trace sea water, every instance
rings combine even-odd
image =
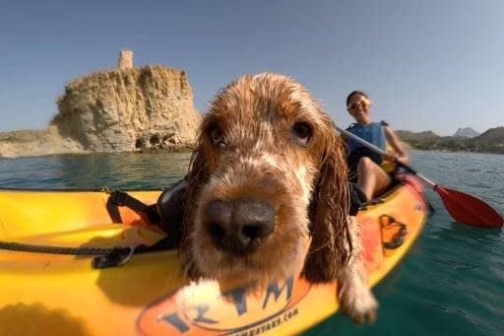
[[[504,231],[500,229],[481,229],[454,222],[444,209],[442,202],[435,192],[429,191],[427,196],[435,211],[429,219],[422,234],[402,263],[373,289],[380,304],[377,322],[369,327],[356,325],[342,314],[334,315],[305,333],[305,335],[466,335],[474,336],[504,335]],[[186,173],[190,153],[156,153],[152,154],[119,154],[63,155],[32,158],[0,159],[0,187],[7,188],[101,189],[106,188],[132,189],[139,188],[163,188],[178,180]],[[412,163],[416,170],[437,183],[480,197],[504,214],[504,155],[411,151]]]

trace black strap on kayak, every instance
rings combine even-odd
[[[156,210],[156,205],[147,205],[125,192],[118,190],[113,190],[109,195],[107,202],[106,207],[111,218],[113,222],[118,223],[123,223],[119,210],[119,207],[125,206],[129,208],[139,214],[144,216],[148,219],[151,224],[156,224],[160,222],[160,218]]]
[[[367,198],[363,191],[354,183],[349,183],[350,197],[350,208],[349,213],[351,216],[355,216],[359,210],[360,209],[368,202]]]
[[[394,234],[390,242],[383,242],[383,248],[391,250],[396,249],[402,245],[407,234],[407,227],[405,224],[398,221],[393,217],[389,215],[385,214],[379,217],[379,222],[382,228],[389,228],[392,226],[398,226],[399,230]]]
[[[93,268],[97,269],[101,269],[105,268],[122,266],[128,262],[134,254],[140,254],[150,252],[155,252],[169,250],[177,248],[178,244],[170,237],[166,236],[154,244],[150,246],[142,245],[132,248],[129,254],[121,247],[123,251],[115,250],[105,255],[94,257],[92,264]]]
[[[117,246],[105,248],[97,247],[67,247],[29,244],[13,242],[6,242],[0,241],[0,250],[34,253],[54,254],[63,255],[86,256],[95,256],[92,262],[92,267],[98,269],[121,266],[127,263],[134,254],[141,254],[151,252],[155,252],[174,249],[179,245],[174,240],[167,236],[161,239],[154,244],[149,246],[145,245],[131,246]]]

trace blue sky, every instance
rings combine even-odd
[[[254,0],[189,0],[171,1],[150,0],[94,1],[17,0],[1,2],[0,11],[0,131],[45,128],[52,116],[57,113],[56,98],[64,92],[64,86],[77,77],[93,71],[115,67],[120,49],[132,49],[135,54],[135,65],[161,64],[186,70],[194,92],[196,108],[203,113],[218,90],[240,75],[268,70],[283,73],[293,77],[305,85],[340,125],[345,126],[352,121],[345,108],[345,96],[354,89],[365,90],[373,100],[373,118],[387,120],[394,129],[406,129],[414,131],[432,130],[441,135],[450,135],[459,127],[469,126],[480,132],[504,124],[504,0],[370,0],[366,1],[350,0]]]

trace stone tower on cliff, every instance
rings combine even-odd
[[[132,69],[133,67],[133,51],[129,50],[121,50],[120,53],[118,65],[118,69],[124,70],[125,69]]]

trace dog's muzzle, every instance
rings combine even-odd
[[[253,253],[261,244],[263,240],[273,233],[275,225],[275,211],[271,204],[265,201],[241,199],[228,201],[220,200],[209,201],[203,210],[207,232],[216,248],[228,253],[235,255],[245,255]]]

